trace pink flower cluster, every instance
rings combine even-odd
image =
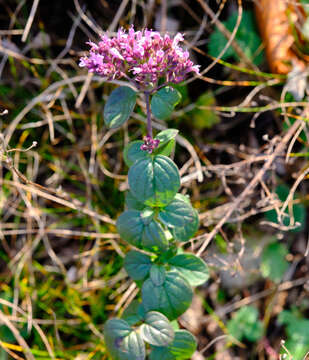
[[[96,73],[109,79],[118,79],[122,77],[129,77],[135,80],[144,89],[153,86],[162,78],[167,82],[172,82],[177,83],[183,81],[187,74],[191,72],[199,73],[199,66],[194,64],[189,58],[189,52],[182,49],[178,44],[184,40],[182,34],[178,33],[173,39],[168,35],[161,36],[159,32],[146,29],[142,31],[135,31],[133,25],[127,32],[120,28],[115,37],[111,38],[105,35],[101,37],[101,41],[97,44],[89,42],[91,48],[88,56],[80,58],[80,66],[88,68],[89,71]]]
[[[155,148],[157,148],[160,142],[160,140],[156,139],[154,139],[150,136],[148,135],[143,138],[144,144],[141,145],[140,149],[144,151],[146,151],[151,154]]]

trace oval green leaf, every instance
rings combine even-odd
[[[168,241],[165,235],[165,233],[161,225],[152,219],[152,212],[147,209],[142,212],[135,210],[128,210],[121,214],[117,220],[116,224],[117,230],[121,237],[123,239],[132,245],[139,248],[144,248],[151,251],[166,251],[168,247]],[[149,212],[149,216],[145,216],[147,212]]]
[[[141,140],[137,140],[130,143],[126,146],[125,145],[123,156],[124,156],[124,160],[127,166],[130,167],[138,160],[148,158],[151,156],[145,151],[141,150],[140,146],[144,144],[145,143]]]
[[[145,281],[142,287],[142,301],[145,311],[152,311],[152,310],[161,312],[171,320],[175,319],[187,310],[191,303],[193,294],[192,289],[187,281],[175,271],[171,271],[166,274],[165,282],[161,286],[156,286],[150,278]]]
[[[119,319],[112,319],[108,320],[104,327],[104,338],[107,349],[113,360],[137,360],[135,359],[144,360],[146,355],[145,343],[139,334],[133,330],[125,320]]]
[[[166,86],[154,94],[151,100],[151,108],[153,115],[159,119],[164,120],[170,117],[170,116],[174,110],[175,106],[179,103],[181,99],[181,95],[179,91],[175,89],[170,86]]]
[[[145,278],[148,274],[151,268],[152,264],[150,257],[147,255],[137,251],[132,251],[128,252],[124,260],[124,267],[129,276],[134,280],[141,280]]]
[[[124,122],[128,120],[133,110],[136,103],[136,92],[129,87],[125,86],[121,86],[123,87],[119,87],[112,91],[105,105],[104,110],[104,120],[106,124],[109,128],[116,128],[121,126]]]
[[[167,156],[169,156],[174,148],[175,144],[175,138],[178,134],[178,130],[174,129],[167,129],[162,131],[156,135],[155,139],[160,141],[158,146],[155,150],[154,148],[153,154],[157,155],[159,154]]]
[[[134,331],[132,331],[128,336],[123,339],[122,348],[123,354],[120,355],[122,355],[121,360],[144,360],[146,357],[146,349],[145,344],[141,336],[138,332]]]
[[[187,225],[183,227],[175,227],[170,229],[173,236],[176,240],[183,242],[185,242],[189,240],[194,236],[197,231],[199,227],[199,220],[198,213],[193,207],[194,217],[194,221],[187,223]]]
[[[158,360],[156,359],[165,360],[187,360],[191,358],[197,347],[197,342],[194,336],[189,332],[185,330],[177,330],[175,333],[175,337],[172,343],[171,343],[166,347],[157,347],[153,348],[150,354],[150,360]]]
[[[174,162],[167,157],[162,155],[157,155],[149,159],[139,160],[130,168],[128,176],[129,184],[133,196],[139,201],[150,206],[157,206],[161,207],[167,205],[174,197],[180,186],[180,178],[178,169]]]
[[[168,142],[176,137],[179,131],[176,129],[167,129],[158,133],[154,138],[160,141],[159,146],[159,147],[168,143]]]
[[[162,314],[158,312],[152,311],[153,312],[148,312],[145,319],[145,323],[141,325],[140,330],[142,338],[148,343],[154,346],[166,346],[171,343],[174,339],[174,331],[168,319]]]
[[[165,224],[166,226],[174,228],[175,227],[179,228],[188,227],[192,224],[194,224],[196,216],[193,208],[190,203],[180,198],[176,197],[166,206],[161,209],[158,215],[159,220]]]
[[[179,272],[189,283],[192,286],[197,286],[202,284],[206,282],[209,277],[209,273],[208,268],[205,262],[200,258],[192,254],[187,253],[183,254],[177,255],[169,260],[168,263],[173,266],[175,270]]]
[[[143,231],[145,226],[141,217],[141,213],[136,210],[129,210],[122,213],[118,218],[116,224],[117,230],[120,236],[126,241],[132,245],[137,247],[141,247],[141,240]]]

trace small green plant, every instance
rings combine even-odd
[[[145,359],[148,354],[150,359],[181,360],[190,358],[196,348],[196,341],[193,335],[184,330],[179,330],[175,320],[190,307],[193,294],[192,287],[204,283],[208,278],[208,270],[205,262],[191,253],[180,253],[179,242],[186,242],[196,233],[199,223],[197,212],[192,206],[188,197],[178,193],[180,186],[180,176],[177,166],[169,157],[174,147],[177,130],[173,129],[164,130],[153,137],[152,126],[152,115],[161,120],[169,118],[181,97],[180,93],[169,84],[182,81],[187,73],[199,70],[188,58],[188,52],[179,47],[178,43],[184,39],[180,33],[171,39],[167,34],[163,37],[157,32],[147,30],[134,32],[133,26],[128,32],[119,29],[117,36],[111,39],[105,36],[98,45],[91,43],[90,55],[81,59],[81,65],[109,79],[118,78],[126,78],[130,86],[121,86],[113,91],[106,102],[104,110],[104,120],[108,127],[117,128],[127,121],[135,107],[137,95],[141,95],[145,99],[147,118],[147,134],[144,139],[130,142],[124,150],[124,160],[130,169],[128,174],[129,190],[126,195],[126,209],[117,220],[117,229],[122,239],[142,251],[133,250],[128,252],[124,261],[124,266],[128,274],[141,289],[141,302],[135,300],[124,312],[122,318],[108,320],[104,328],[104,337],[106,346],[111,357],[116,360]]]
[[[261,338],[263,334],[263,327],[261,321],[258,320],[258,311],[255,307],[251,306],[245,306],[236,312],[235,316],[230,320],[228,321],[227,326],[229,333],[238,340],[241,341],[246,340],[251,342],[255,342]]]
[[[287,335],[287,339],[285,342],[285,346],[291,354],[293,356],[293,360],[302,360],[305,356],[309,350],[309,335],[308,331],[309,327],[309,320],[303,318],[296,310],[295,312],[286,310],[279,314],[278,319],[279,323],[285,325]]]
[[[263,249],[261,260],[261,271],[264,277],[268,278],[275,282],[280,282],[282,279],[289,266],[289,264],[285,258],[288,253],[288,251],[285,245],[276,242],[270,244]]]
[[[258,65],[262,63],[264,56],[263,52],[259,50],[262,44],[261,39],[256,28],[253,12],[248,10],[244,11],[244,12],[235,38],[238,44],[247,56],[254,64]],[[217,57],[228,41],[222,33],[217,27],[210,37],[208,46],[209,52],[213,57]],[[237,21],[237,12],[233,12],[223,24],[229,31],[233,31]],[[231,57],[237,60],[239,60],[238,54],[234,50],[232,47],[229,47],[221,59],[225,60]]]

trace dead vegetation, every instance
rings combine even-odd
[[[128,248],[116,233],[114,223],[123,206],[123,195],[127,187],[122,151],[124,144],[141,137],[146,126],[143,100],[127,126],[116,130],[107,130],[101,117],[104,101],[114,83],[88,74],[78,67],[78,59],[85,49],[85,40],[96,40],[103,31],[113,32],[120,26],[152,27],[161,31],[184,32],[192,56],[201,66],[203,76],[187,79],[183,101],[168,124],[157,120],[153,127],[160,131],[168,126],[178,128],[176,160],[181,172],[183,193],[190,193],[199,212],[202,225],[196,237],[184,247],[205,258],[211,268],[211,280],[200,288],[191,309],[181,319],[180,324],[196,334],[200,345],[194,359],[279,359],[283,339],[290,338],[287,329],[276,320],[282,311],[296,308],[303,320],[308,316],[308,258],[309,250],[307,217],[308,199],[308,56],[303,38],[295,39],[306,20],[306,4],[286,0],[256,1],[255,6],[263,40],[267,59],[258,66],[241,45],[238,37],[244,12],[254,10],[252,1],[182,1],[126,0],[89,2],[78,0],[70,2],[16,1],[0,1],[0,136],[0,359],[107,359],[102,338],[103,324],[109,316],[121,313],[138,292],[121,268],[121,260]],[[237,310],[252,304],[259,310],[259,319],[263,325],[263,336],[257,341],[238,340],[228,331],[227,322]],[[282,258],[290,264],[278,283],[261,271],[261,254],[270,243],[284,244],[289,252]],[[207,47],[215,27],[223,34],[226,41],[216,57],[209,55]],[[235,11],[235,26],[229,30],[225,21]],[[284,197],[276,190],[282,184],[289,190]],[[199,102],[199,96],[210,93],[210,100]],[[223,56],[231,47],[235,58]],[[197,124],[199,117],[205,122]]]

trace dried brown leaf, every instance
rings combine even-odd
[[[286,74],[291,71],[294,66],[304,70],[306,65],[305,61],[301,60],[295,53],[292,48],[295,41],[290,24],[291,20],[294,24],[298,21],[298,17],[303,13],[300,6],[297,2],[290,3],[285,0],[260,0],[255,2],[255,12],[259,28],[265,47],[268,63],[271,71],[275,73]]]

